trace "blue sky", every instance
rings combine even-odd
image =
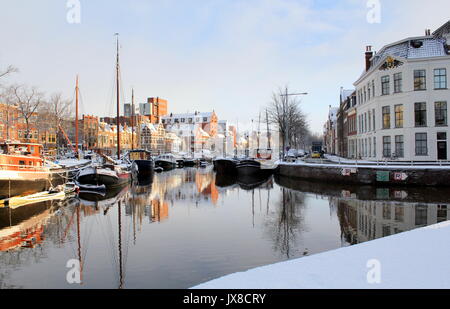
[[[422,35],[425,28],[435,29],[449,19],[450,2],[446,0],[431,0],[426,2],[418,0],[381,1],[381,24],[368,24],[366,17],[368,10],[366,0],[344,0],[340,1],[318,0],[132,0],[128,1],[100,0],[81,0],[81,24],[67,24],[66,0],[0,0],[0,26],[2,30],[2,41],[0,47],[0,68],[10,64],[20,68],[20,73],[9,78],[8,82],[19,82],[37,86],[47,93],[60,92],[72,99],[76,73],[80,75],[80,84],[83,100],[82,112],[97,115],[113,114],[114,32],[121,33],[122,72],[124,95],[127,102],[131,95],[131,87],[135,88],[137,101],[144,102],[146,97],[158,96],[169,100],[171,112],[202,111],[216,110],[220,118],[235,122],[238,118],[241,127],[248,125],[269,102],[273,91],[287,83],[293,91],[310,92],[309,96],[302,98],[302,107],[309,116],[312,131],[321,132],[329,106],[338,104],[340,86],[350,88],[363,69],[365,45],[373,45],[376,51],[384,45],[406,37]]]

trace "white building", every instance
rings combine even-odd
[[[431,35],[429,29],[425,36],[408,38],[385,46],[378,53],[374,54],[369,46],[366,52],[366,69],[361,76],[355,83],[357,98],[357,153],[359,158],[371,160],[397,159],[401,161],[426,161],[449,160],[448,140],[449,136],[448,123],[448,104],[450,100],[450,94],[447,75],[450,69],[450,56],[448,43],[450,43],[450,21]]]

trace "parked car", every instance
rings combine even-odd
[[[322,154],[319,152],[316,151],[312,153],[311,158],[316,158],[314,159],[322,158]]]

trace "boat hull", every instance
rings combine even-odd
[[[132,178],[130,172],[117,173],[114,175],[104,173],[100,170],[93,168],[88,172],[82,175],[78,176],[77,180],[80,184],[89,185],[94,185],[98,186],[103,185],[107,188],[121,187],[129,184]]]
[[[132,162],[136,165],[137,169],[137,172],[139,177],[147,175],[151,176],[153,174],[154,170],[154,162],[151,160],[136,160]]]
[[[159,167],[164,169],[166,171],[171,170],[175,168],[176,168],[176,163],[164,160],[156,160],[155,163],[155,167]]]
[[[214,161],[214,165],[215,169],[218,174],[229,174],[236,175],[237,173],[237,165],[238,161],[234,160],[226,159],[219,159]]]
[[[67,181],[68,173],[65,169],[60,171],[50,172],[30,172],[10,171],[12,172],[4,171],[0,172],[0,199],[4,199],[16,196],[23,196],[37,193],[47,191],[53,187],[64,184]]]
[[[269,176],[273,174],[273,170],[271,169],[266,169],[262,168],[261,163],[257,161],[253,160],[242,160],[237,164],[236,168],[239,176],[248,176],[264,178]]]

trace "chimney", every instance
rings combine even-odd
[[[370,61],[374,54],[372,50],[372,46],[367,46],[366,48],[365,57],[366,71],[368,71],[370,69],[371,65],[371,61]]]
[[[425,36],[431,36],[431,29],[425,29]]]

